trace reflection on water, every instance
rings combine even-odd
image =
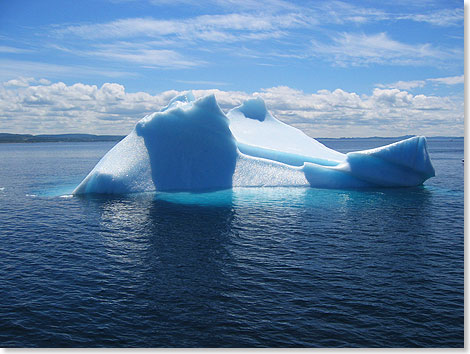
[[[306,188],[242,188],[206,193],[162,193],[115,197],[84,197],[79,199],[89,210],[94,208],[100,227],[97,235],[97,247],[102,247],[115,277],[110,296],[121,298],[119,308],[140,322],[132,328],[137,336],[145,336],[147,345],[166,346],[295,346],[387,345],[393,339],[394,345],[413,346],[430,342],[439,343],[441,336],[430,339],[429,324],[436,320],[436,306],[444,309],[451,300],[455,309],[463,305],[450,299],[463,295],[462,283],[453,283],[453,288],[436,291],[436,283],[449,284],[449,275],[456,271],[449,268],[447,261],[456,264],[461,261],[459,252],[443,261],[443,251],[452,244],[435,221],[441,211],[435,204],[436,193],[425,187],[403,189],[329,190]],[[446,316],[447,331],[454,331],[460,322],[459,312],[454,311]],[[117,322],[126,328],[131,325],[117,313]]]
[[[146,338],[157,345],[183,345],[186,340],[190,343],[211,341],[211,332],[206,330],[214,325],[218,319],[225,322],[226,314],[219,302],[225,298],[224,292],[229,286],[232,275],[225,270],[226,265],[231,263],[229,251],[233,210],[232,206],[200,206],[189,204],[175,204],[146,195],[135,198],[109,198],[95,197],[83,199],[84,203],[93,203],[100,215],[101,230],[97,236],[106,251],[106,255],[112,258],[118,269],[126,275],[126,282],[123,296],[131,297],[140,319],[145,324],[146,337],[155,330],[155,339]],[[173,338],[169,335],[173,331],[180,334]],[[184,328],[192,329],[185,332]]]
[[[217,264],[232,261],[230,243],[241,234],[249,233],[249,242],[261,234],[275,244],[279,242],[289,243],[308,237],[312,248],[318,240],[339,249],[347,245],[361,248],[369,253],[371,258],[394,261],[393,255],[401,259],[397,267],[416,260],[417,253],[425,245],[429,236],[433,234],[433,194],[425,188],[419,187],[396,190],[345,191],[304,188],[244,188],[207,193],[162,193],[154,195],[149,194],[130,197],[95,197],[82,198],[88,205],[92,204],[98,211],[103,245],[109,249],[108,254],[130,263],[140,262],[140,266],[154,265],[160,267],[164,263],[164,267],[157,272],[174,272],[169,266],[179,267],[183,270],[205,269],[210,273],[220,271],[206,269]],[[222,256],[229,257],[218,263],[211,261]],[[256,244],[247,247],[260,246]]]

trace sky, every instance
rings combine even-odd
[[[193,1],[189,0],[16,0],[0,2],[0,132],[38,134],[67,133],[128,134],[139,119],[165,106],[171,98],[183,91],[192,90],[196,97],[214,93],[224,113],[252,97],[263,97],[268,108],[277,118],[302,130],[312,137],[352,137],[418,135],[435,136],[464,136],[464,2],[451,0],[338,1],[230,0]]]

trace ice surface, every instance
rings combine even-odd
[[[286,186],[310,186],[301,167],[287,165],[279,162],[266,159],[249,156],[239,152],[239,157],[237,160],[236,168],[233,177],[233,187],[263,187]]]
[[[253,156],[262,157],[297,166],[302,166],[304,162],[309,162],[332,166],[337,164],[346,160],[346,155],[328,148],[319,142],[308,136],[298,129],[288,125],[274,118],[266,109],[264,101],[260,98],[245,101],[241,106],[231,110],[227,114],[230,120],[230,128],[237,141],[238,147],[241,152]]]
[[[326,188],[394,187],[419,185],[435,174],[430,160],[424,137],[416,137],[375,149],[344,154],[328,148],[299,130],[276,119],[266,108],[264,101],[259,98],[248,100],[224,115],[213,94],[196,100],[190,91],[172,99],[168,105],[160,111],[144,117],[129,135],[108,152],[74,191],[74,194],[97,193],[116,194],[159,191],[199,191],[227,189],[232,187],[303,186]]]
[[[435,175],[434,169],[431,163],[427,150],[426,138],[422,137],[413,137],[408,139],[379,148],[357,152],[347,153],[347,160],[349,173],[369,183],[387,187],[412,186],[420,185],[427,179]]]
[[[151,191],[155,189],[151,176],[151,168],[148,150],[147,150],[144,139],[136,133],[136,128],[129,135],[111,149],[98,163],[83,181],[79,185],[72,194],[98,193],[109,194],[118,194]]]

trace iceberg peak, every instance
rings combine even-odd
[[[186,91],[178,95],[171,99],[167,106],[165,107],[161,110],[162,112],[175,107],[181,106],[187,103],[189,103],[195,101],[195,98],[191,90],[190,91]]]
[[[93,193],[123,193],[153,191],[184,190],[192,191],[231,188],[238,152],[235,140],[229,128],[229,121],[218,105],[214,95],[209,95],[190,102],[178,101],[174,107],[149,115],[137,123],[136,128],[129,135],[106,154],[74,192],[74,194]]]
[[[245,117],[258,120],[259,121],[264,121],[269,113],[268,112],[265,103],[263,99],[259,97],[252,99],[245,100],[243,104],[236,108],[239,111],[245,115]]]

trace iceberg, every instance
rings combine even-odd
[[[331,149],[297,129],[278,120],[268,111],[262,98],[250,99],[225,114],[220,108],[213,94],[196,100],[191,92],[186,92],[172,99],[166,107],[141,119],[131,133],[110,150],[74,190],[75,195],[88,193],[119,194],[160,191],[200,191],[228,189],[233,187],[294,186],[305,186],[321,188],[404,187],[420,185],[435,174],[427,149],[425,137],[415,137],[375,149],[344,154]]]

